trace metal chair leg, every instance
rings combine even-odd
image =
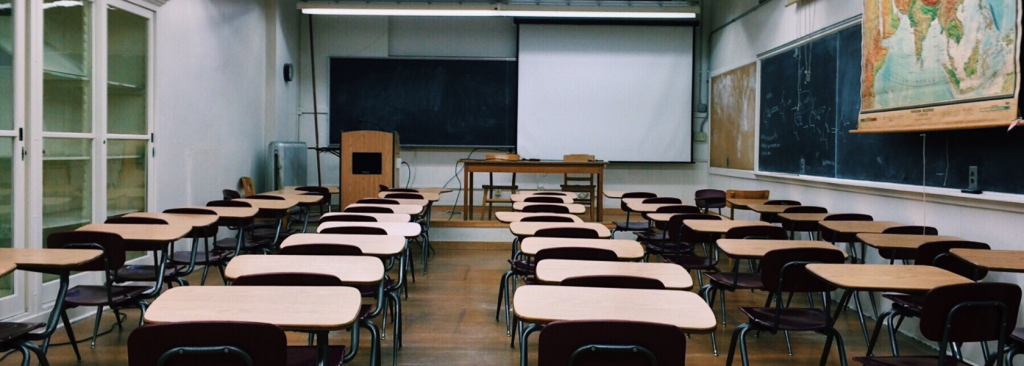
[[[80,353],[71,323],[65,310],[62,309],[60,315],[69,339],[69,343],[71,344],[76,356],[77,360],[80,361],[82,360]]]

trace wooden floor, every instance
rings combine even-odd
[[[507,268],[508,250],[457,249],[445,244],[439,247],[437,255],[431,258],[429,276],[417,276],[417,282],[410,285],[410,298],[404,304],[406,326],[404,344],[398,360],[401,365],[515,365],[519,363],[518,349],[509,348],[509,339],[505,334],[504,322],[495,322],[494,315],[497,286],[501,275]],[[758,337],[749,336],[749,351],[754,365],[817,365],[824,342],[824,336],[811,333],[792,333],[794,356],[787,356],[783,336],[763,333]],[[763,306],[764,294],[742,291],[728,294],[728,326],[719,330],[718,344],[720,355],[713,358],[708,335],[694,335],[686,344],[688,364],[693,365],[725,365],[730,335],[737,324],[744,320],[737,306]],[[138,311],[129,311],[128,326],[122,331],[115,330],[110,334],[100,337],[96,349],[90,349],[87,342],[80,345],[83,355],[82,363],[76,362],[70,346],[51,347],[49,358],[52,365],[127,365],[125,344],[130,332],[138,321]],[[845,340],[848,359],[865,353],[865,345],[854,312],[847,310],[837,324]],[[933,354],[932,348],[900,335],[901,352],[905,354]],[[80,339],[91,334],[92,317],[74,324],[75,332]],[[391,332],[382,344],[383,364],[388,366],[392,362]],[[367,365],[369,349],[367,337],[361,344],[359,356],[351,365]],[[331,344],[349,344],[349,336],[345,331],[331,334]],[[15,365],[21,362],[20,354],[13,354],[1,361],[1,365]],[[531,363],[536,365],[536,333],[530,341]],[[289,339],[292,344],[304,344],[305,336],[298,334],[290,334]],[[101,329],[110,329],[114,317],[107,311]],[[63,329],[58,329],[53,341],[64,343],[67,339]],[[221,286],[220,277],[212,274],[207,286]],[[829,365],[839,365],[834,346]],[[488,246],[476,245],[467,247],[479,248]],[[197,276],[190,281],[198,284]]]

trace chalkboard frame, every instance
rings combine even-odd
[[[512,62],[511,69],[518,73],[518,59],[514,57],[456,57],[446,56],[442,57],[420,56],[329,56],[327,66],[327,99],[328,109],[326,113],[328,122],[328,147],[340,147],[340,133],[332,134],[332,123],[330,106],[333,101],[331,79],[332,61],[337,59],[360,60],[402,60],[457,61],[479,61]],[[510,104],[514,116],[510,121],[511,127],[506,126],[511,132],[510,136],[513,141],[512,145],[490,144],[417,144],[403,143],[401,146],[433,148],[492,148],[513,150],[516,146],[517,134],[516,128],[517,120],[516,115],[517,103],[515,99],[518,93],[518,75],[512,78],[516,81],[512,91],[513,99]],[[373,126],[372,130],[401,134],[401,131],[384,129],[378,124],[368,121],[367,126]],[[345,130],[339,127],[340,132],[350,132]]]

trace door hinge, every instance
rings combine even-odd
[[[21,160],[24,161],[27,153],[25,147],[21,147]]]

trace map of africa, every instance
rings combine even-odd
[[[1013,97],[1016,85],[1017,0],[865,0],[862,78],[862,112],[911,108],[916,106],[951,104],[963,101],[1004,96]]]

